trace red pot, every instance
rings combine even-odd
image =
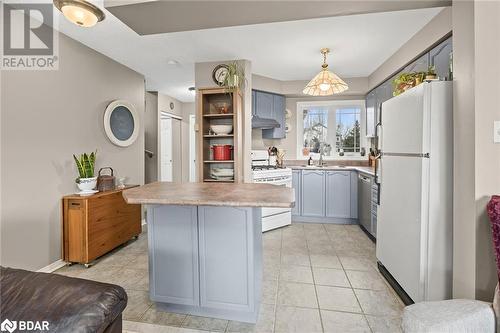
[[[213,159],[216,160],[231,160],[231,150],[233,150],[233,146],[231,145],[214,145],[210,148],[213,150]]]

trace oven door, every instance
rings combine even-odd
[[[254,182],[258,183],[262,183],[275,185],[278,186],[282,186],[290,188],[292,187],[292,181],[291,177],[286,176],[282,177],[256,180]],[[292,210],[289,208],[269,208],[266,207],[262,208],[262,217],[265,217],[289,212]]]

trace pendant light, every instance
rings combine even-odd
[[[322,48],[320,52],[323,54],[324,61],[323,63],[321,72],[316,75],[306,86],[303,91],[304,94],[315,96],[326,96],[331,95],[345,91],[348,89],[348,85],[341,79],[335,74],[328,70],[328,65],[326,61],[327,54],[331,51],[327,48]]]
[[[77,25],[84,27],[92,27],[98,22],[102,21],[105,17],[104,12],[96,6],[88,1],[84,0],[53,0],[53,3],[56,8],[59,9],[68,20]]]

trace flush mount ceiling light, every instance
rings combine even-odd
[[[334,73],[328,70],[328,65],[326,61],[327,54],[331,51],[327,48],[322,48],[321,52],[323,55],[324,61],[321,72],[316,75],[306,86],[303,91],[304,94],[315,96],[326,96],[331,95],[345,91],[348,89],[348,85]]]
[[[93,4],[87,1],[83,0],[53,0],[54,6],[59,9],[68,20],[80,26],[85,27],[92,27],[98,22],[102,21],[106,17],[103,11]]]

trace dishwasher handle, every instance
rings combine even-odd
[[[358,177],[358,179],[364,182],[365,182],[369,183],[370,181],[370,177],[365,176],[361,174],[359,174]]]

